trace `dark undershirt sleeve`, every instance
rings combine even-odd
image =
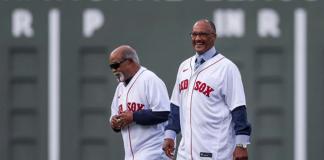
[[[113,131],[118,132],[122,131],[120,129],[116,129],[112,128],[113,130]]]
[[[251,125],[248,123],[247,118],[246,106],[245,105],[235,108],[232,112],[231,110],[232,117],[232,121],[233,119],[234,125],[235,135],[246,135],[250,136],[251,132]]]
[[[160,123],[167,121],[169,113],[171,112],[167,111],[153,111],[148,109],[144,109],[146,110],[137,111],[133,113],[133,119],[137,124],[144,125],[152,125]]]
[[[172,103],[170,105],[171,111],[168,118],[168,123],[166,127],[165,126],[165,130],[172,130],[176,132],[178,134],[181,130],[180,124],[179,111],[179,106],[177,106]]]

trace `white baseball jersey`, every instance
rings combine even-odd
[[[175,86],[172,95],[170,102],[180,107],[179,109],[182,139],[179,145],[177,160],[231,160],[233,159],[232,155],[235,147],[235,134],[232,121],[231,111],[237,107],[245,104],[245,96],[240,73],[236,65],[219,53],[214,57],[204,63],[194,72],[195,56],[192,57],[186,60],[180,65]]]
[[[133,111],[138,111],[144,109],[150,109],[153,111],[170,111],[170,105],[169,98],[166,87],[163,81],[152,72],[142,66],[139,71],[136,73],[126,87],[122,82],[117,86],[111,107],[111,114],[110,121],[112,116],[120,113],[127,110]],[[128,126],[122,129],[121,131],[124,144],[125,154],[125,160],[159,160],[164,159],[165,156],[162,150],[164,127],[167,122],[162,123],[155,125],[150,125],[146,126],[137,124],[134,122]]]

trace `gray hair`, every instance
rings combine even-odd
[[[140,64],[139,58],[136,52],[132,47],[128,46],[126,47],[128,48],[123,54],[123,58],[127,59],[131,59],[136,63]]]
[[[213,32],[216,33],[216,27],[213,21],[206,19],[201,19],[195,22],[197,22],[201,21],[205,22],[209,24]]]

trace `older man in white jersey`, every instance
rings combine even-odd
[[[138,57],[135,50],[129,46],[123,45],[111,52],[109,59],[110,67],[119,82],[111,105],[111,112],[110,123],[113,130],[117,132],[121,132],[123,138],[125,153],[125,160],[162,160],[167,158],[161,149],[162,148],[164,127],[168,118],[169,110],[169,99],[166,87],[163,81],[151,71],[140,65]]]
[[[171,113],[169,117],[169,122],[165,130],[165,139],[163,148],[166,154],[171,158],[173,157],[174,145],[174,140],[177,133],[181,132],[182,138],[178,149],[177,160],[248,160],[248,155],[247,146],[250,142],[251,127],[247,120],[245,96],[240,73],[236,65],[215,49],[214,45],[217,35],[214,23],[208,20],[199,20],[194,25],[191,33],[192,45],[197,53],[180,64],[176,81],[171,99]]]

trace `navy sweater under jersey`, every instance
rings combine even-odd
[[[235,134],[238,135],[245,135],[250,136],[251,132],[251,125],[248,123],[247,118],[246,108],[245,105],[235,108],[232,112],[231,110],[232,120],[234,122],[234,126]],[[179,107],[171,103],[171,112],[169,116],[168,123],[168,124],[165,128],[165,130],[172,130],[174,131],[178,134],[181,130],[180,126],[179,111]]]
[[[170,112],[168,111],[153,111],[150,109],[146,109],[142,110],[133,112],[133,121],[138,124],[143,125],[153,125],[164,122],[168,120],[168,116]],[[132,78],[130,78],[125,81],[126,86],[129,83]],[[113,131],[119,132],[120,130],[113,129],[115,130]]]

